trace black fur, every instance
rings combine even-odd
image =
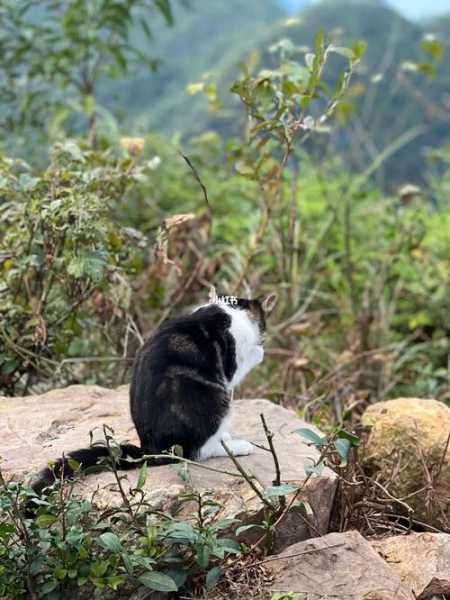
[[[122,469],[132,469],[138,466],[137,460],[148,454],[160,454],[169,451],[175,444],[182,447],[184,457],[196,460],[201,447],[218,429],[229,409],[230,391],[227,385],[232,379],[237,367],[235,341],[230,332],[231,317],[217,304],[210,304],[188,315],[169,320],[160,327],[153,337],[147,340],[136,356],[130,392],[130,406],[131,414],[140,442],[140,447],[126,444],[120,446],[122,453],[118,466]],[[67,459],[74,458],[84,469],[96,465],[101,458],[109,455],[106,447],[95,446],[70,452],[66,458],[58,460],[52,470],[48,468],[41,472],[40,476],[31,486],[39,494],[58,477],[70,478],[74,476]],[[259,301],[239,299],[234,306],[250,312],[259,325],[262,336],[265,328],[264,312]],[[173,459],[168,458],[150,459],[151,464],[157,465],[170,463]]]

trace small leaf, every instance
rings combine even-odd
[[[136,488],[139,490],[141,490],[145,484],[146,480],[147,480],[148,464],[147,462],[144,462],[141,467],[139,471],[139,476]]]
[[[420,45],[421,49],[426,53],[433,57],[435,60],[440,61],[443,59],[444,53],[444,48],[442,43],[436,38],[432,35],[427,35],[422,41]]]
[[[54,575],[57,579],[62,581],[63,580],[66,578],[67,574],[67,569],[64,568],[60,566],[54,570]]]
[[[313,53],[307,53],[305,56],[305,62],[308,68],[311,69],[312,69],[314,64],[315,54]]]
[[[324,469],[325,465],[323,461],[322,461],[316,465],[314,464],[305,466],[304,470],[306,475],[310,475],[313,474],[317,476],[321,475]]]
[[[166,539],[175,543],[188,543],[192,544],[196,542],[198,537],[198,534],[190,524],[185,522],[176,522],[168,526],[166,534]]]
[[[210,550],[208,546],[204,545],[203,545],[198,548],[197,555],[197,563],[201,569],[205,569],[208,567],[210,558]]]
[[[90,571],[93,576],[99,578],[103,577],[107,571],[109,566],[109,561],[105,560],[101,561],[99,561],[92,564],[90,568]]]
[[[268,487],[263,494],[267,497],[276,497],[285,496],[294,492],[298,491],[298,486],[293,484],[281,484],[283,485]]]
[[[126,553],[122,553],[121,556],[123,563],[128,574],[129,575],[131,576],[133,573],[133,565],[130,559]]]
[[[139,22],[144,33],[148,41],[153,39],[153,35],[146,21],[143,18],[139,20]]]
[[[125,582],[125,577],[120,575],[115,575],[107,578],[107,584],[111,589],[116,590]]]
[[[345,439],[349,441],[352,447],[356,447],[359,446],[360,442],[360,438],[359,437],[355,435],[350,433],[343,429],[339,429],[337,432],[337,437],[341,439]]]
[[[174,570],[176,569],[169,569],[164,573],[173,579],[179,590],[186,582],[188,578],[189,574],[189,571],[180,569]]]
[[[321,438],[320,436],[310,429],[306,428],[299,428],[293,432],[300,434],[299,435],[316,446],[319,447],[323,446],[325,442],[325,437]]]
[[[210,591],[216,586],[220,579],[222,575],[222,570],[221,568],[216,566],[211,569],[207,574],[205,582],[207,590]]]
[[[298,510],[304,517],[313,517],[314,513],[311,506],[308,502],[304,501],[299,501],[301,502],[295,503],[292,507],[292,509]]]
[[[47,514],[43,514],[39,516],[38,516],[35,522],[38,527],[41,528],[47,528],[57,521],[57,517],[55,515]]]
[[[241,547],[239,543],[232,539],[227,538],[223,538],[218,540],[217,539],[217,544],[220,548],[226,552],[236,554],[238,555],[242,553],[242,551]]]
[[[80,462],[79,462],[72,458],[68,457],[67,461],[70,468],[73,472],[76,472],[80,470],[81,466]]]
[[[21,188],[25,191],[33,191],[36,187],[40,180],[38,178],[32,177],[28,174],[24,173],[19,176],[19,177],[18,181]]]
[[[53,580],[45,583],[39,590],[41,595],[44,596],[51,593],[55,588],[59,585],[57,581]]]
[[[155,4],[163,15],[168,25],[172,26],[174,22],[173,16],[169,0],[154,0]]]
[[[421,73],[426,76],[431,78],[435,77],[437,73],[437,69],[436,68],[433,64],[429,63],[418,63],[417,65],[417,69],[419,73]]]
[[[238,536],[248,530],[255,528],[263,529],[264,528],[262,525],[256,524],[247,524],[249,525],[244,525],[237,528],[235,533],[237,537]]]
[[[347,462],[349,451],[351,447],[351,442],[347,439],[343,438],[339,438],[334,442],[334,446],[335,448],[342,460],[343,465],[347,464]]]
[[[364,55],[367,49],[368,43],[364,40],[358,40],[352,47],[353,54],[354,59],[358,59],[357,60],[361,59]]]
[[[151,571],[139,577],[139,581],[145,586],[155,591],[166,592],[174,592],[178,590],[178,588],[174,580],[169,576],[163,573],[155,571]]]
[[[111,532],[106,532],[99,536],[97,542],[106,549],[114,553],[118,553],[122,551],[122,545],[118,536]]]
[[[349,59],[353,58],[355,54],[353,50],[349,48],[331,45],[327,48],[328,52],[333,52]]]
[[[60,151],[64,153],[69,155],[72,160],[79,162],[84,162],[85,158],[79,146],[73,141],[68,140],[56,147],[60,150]]]
[[[39,557],[32,562],[30,566],[30,574],[32,575],[36,575],[40,572],[43,567],[45,563],[45,559],[43,557]]]
[[[323,29],[321,29],[316,33],[314,41],[314,46],[317,54],[322,54],[324,49],[325,39],[325,34]]]
[[[195,95],[199,93],[204,91],[205,87],[205,83],[203,82],[197,82],[195,83],[191,83],[187,85],[186,90],[189,95]]]

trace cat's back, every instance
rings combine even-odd
[[[217,354],[226,352],[229,341],[229,328],[231,320],[228,314],[221,308],[214,304],[209,304],[189,314],[167,320],[144,344],[138,352],[135,362],[133,374],[132,393],[137,386],[144,381],[148,384],[150,380],[161,379],[176,368],[192,368],[205,375],[212,376],[217,368]]]

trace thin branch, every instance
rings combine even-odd
[[[212,208],[209,202],[206,186],[203,183],[199,175],[197,170],[192,163],[188,157],[180,150],[179,152],[182,157],[190,168],[196,181],[198,182],[202,190],[209,218],[212,219],[213,213]]]
[[[189,464],[195,467],[214,472],[227,475],[233,477],[246,479],[242,474],[208,466],[202,463],[191,460],[180,456],[169,454],[152,454],[150,455],[143,455],[143,460],[150,458],[170,458],[185,463]]]
[[[325,551],[339,547],[345,546],[344,542],[343,543],[335,544],[321,548],[315,548],[295,553],[285,555],[281,555],[271,556],[255,563],[249,564],[246,568],[251,567],[255,567],[264,564],[268,562],[279,560],[285,560],[299,556]]]
[[[228,447],[222,439],[221,444],[225,450],[228,456],[232,461],[235,466],[239,472],[249,485],[255,493],[261,500],[266,507],[271,511],[275,511],[276,507],[264,496],[264,494],[255,484],[252,477],[248,475],[239,462],[236,457]]]
[[[261,413],[260,416],[263,426],[266,437],[269,445],[270,451],[272,455],[275,469],[275,478],[273,481],[273,486],[280,486],[281,482],[281,474],[279,462],[278,457],[274,448],[273,439],[274,435],[272,431],[270,431],[268,427],[265,419],[264,414]]]

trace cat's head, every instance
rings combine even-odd
[[[277,301],[277,293],[272,293],[263,298],[249,299],[242,298],[230,295],[225,295],[217,294],[215,288],[211,287],[209,297],[210,302],[214,302],[227,305],[231,308],[247,311],[249,318],[258,324],[262,336],[264,334],[266,327],[266,319],[274,309]]]

